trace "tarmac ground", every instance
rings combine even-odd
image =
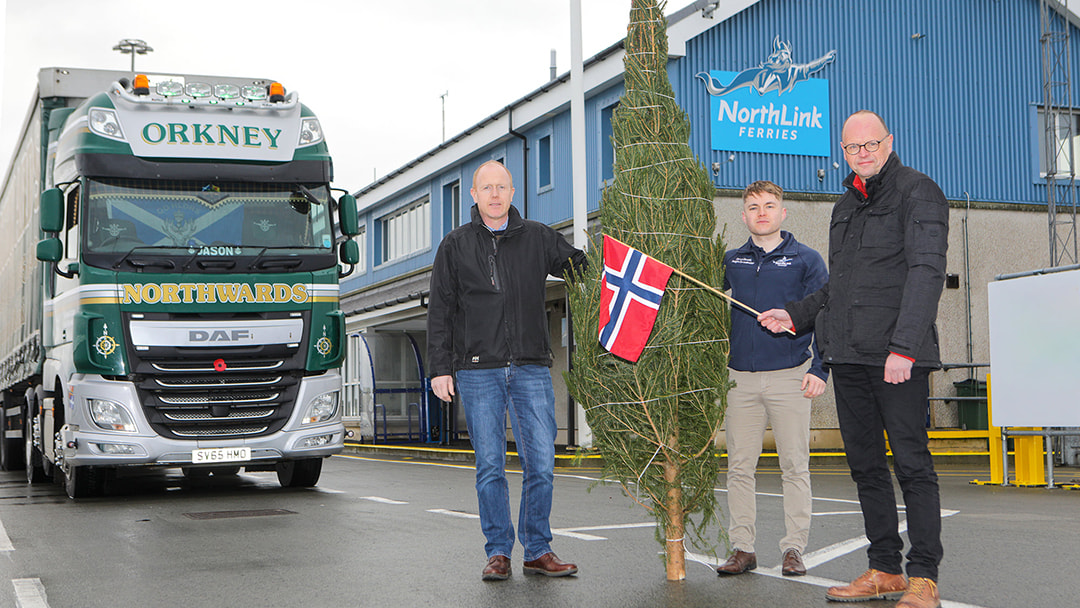
[[[743,576],[717,578],[713,568],[727,556],[723,545],[715,557],[688,547],[687,580],[677,583],[666,582],[650,517],[615,485],[598,483],[601,473],[597,459],[576,461],[567,454],[557,460],[556,502],[552,516],[556,551],[580,565],[579,584],[589,590],[584,596],[606,606],[613,597],[630,606],[834,606],[823,597],[827,587],[848,582],[867,569],[861,514],[854,485],[842,456],[830,454],[811,459],[814,519],[806,555],[807,577],[781,577],[779,540],[783,533],[782,492],[779,469],[774,458],[764,457],[758,469],[757,569]],[[1061,488],[990,485],[988,458],[935,456],[942,500],[944,558],[939,581],[945,608],[986,607],[1070,607],[1080,605],[1071,586],[1080,574],[1080,492]],[[350,457],[387,461],[441,463],[471,467],[468,447],[355,445],[348,450]],[[1066,488],[1080,484],[1080,469],[1057,467],[1054,480]],[[726,505],[725,476],[722,471],[715,487],[722,510]],[[627,561],[631,555],[648,554],[650,542],[657,559]],[[870,608],[895,605],[889,600],[856,604]],[[606,542],[568,542],[591,536],[601,536]],[[633,548],[612,542],[632,534]],[[902,532],[907,529],[902,504],[898,504]],[[476,570],[483,566],[483,554],[477,551]],[[516,507],[517,495],[512,482],[511,503]],[[518,578],[512,585],[537,585]],[[635,583],[618,585],[630,574]],[[902,500],[898,485],[894,487],[898,501]],[[478,528],[476,544],[483,546]]]

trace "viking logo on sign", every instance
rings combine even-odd
[[[777,36],[773,42],[773,52],[756,67],[734,72],[713,70],[696,74],[704,82],[710,97],[712,149],[738,151],[828,156],[830,151],[829,92],[827,80],[809,78],[837,58],[834,49],[807,64],[793,63],[790,42],[781,42]]]
[[[836,56],[836,50],[831,50],[823,56],[806,64],[794,64],[792,60],[790,42],[780,42],[778,35],[773,42],[774,51],[757,67],[744,70],[735,75],[728,85],[722,85],[708,74],[700,73],[696,76],[706,82],[706,88],[711,95],[721,96],[743,87],[752,87],[760,96],[775,90],[779,95],[792,90],[798,83],[809,79],[809,75],[821,70],[825,65],[834,61]]]

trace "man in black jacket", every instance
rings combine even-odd
[[[559,560],[549,547],[552,537],[549,522],[553,488],[554,446],[557,431],[550,368],[552,362],[546,306],[546,277],[585,267],[585,254],[571,246],[556,230],[542,223],[523,219],[511,203],[514,192],[511,174],[500,162],[488,161],[475,170],[471,192],[474,202],[471,222],[450,232],[439,245],[432,272],[428,313],[428,360],[432,390],[440,400],[449,401],[459,393],[476,459],[476,487],[488,561],[482,572],[482,580],[504,580],[510,576],[510,555],[515,542],[505,470],[506,416],[509,411],[523,477],[517,536],[524,548],[524,572],[549,576],[575,575],[576,565]]]
[[[939,490],[925,427],[929,372],[940,366],[937,331],[934,325],[945,272],[949,206],[940,188],[926,175],[904,166],[892,151],[893,137],[880,116],[865,110],[849,116],[842,130],[842,146],[852,172],[844,182],[847,189],[834,206],[830,227],[829,263],[830,279],[821,290],[800,301],[762,313],[758,320],[771,331],[813,326],[824,361],[832,370],[839,422],[852,479],[856,482],[868,540],[869,570],[849,585],[830,588],[826,598],[842,602],[901,597],[899,608],[934,608],[941,604],[936,582],[942,554]],[[904,496],[911,548],[907,555],[908,582],[903,574],[898,518],[886,454],[885,431],[893,453],[895,473]]]

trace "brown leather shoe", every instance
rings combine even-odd
[[[907,582],[903,574],[890,574],[874,569],[870,569],[848,585],[831,587],[827,590],[826,597],[830,601],[851,602],[864,601],[876,599],[896,599],[902,596],[907,589]]]
[[[482,573],[482,580],[486,581],[505,580],[509,578],[511,572],[510,567],[510,561],[508,557],[501,555],[495,555],[489,559]]]
[[[737,549],[727,560],[717,568],[718,575],[735,575],[744,573],[757,567],[756,554],[745,552]]]
[[[912,577],[909,581],[908,589],[898,603],[896,608],[940,608],[940,595],[936,582],[930,579],[919,577]]]
[[[524,572],[527,574],[535,574],[553,577],[559,577],[573,575],[577,573],[578,569],[575,564],[563,562],[552,552],[548,552],[537,559],[524,562]]]
[[[782,576],[801,576],[806,574],[806,568],[800,554],[799,549],[791,548],[784,552],[782,564]]]

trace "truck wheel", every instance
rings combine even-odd
[[[33,439],[33,422],[34,416],[31,409],[28,408],[27,415],[24,416],[24,437],[25,457],[27,480],[29,484],[33,484],[42,483],[49,480],[45,472],[43,464],[43,454],[34,446]]]
[[[91,497],[99,495],[103,492],[104,484],[104,472],[93,466],[65,466],[65,490],[70,499],[78,499]]]
[[[305,459],[285,461],[277,464],[276,469],[278,480],[282,487],[312,487],[316,485],[321,474],[322,458]]]
[[[17,407],[9,392],[4,391],[0,397],[0,469],[7,471],[18,470],[24,467],[24,456],[21,438],[7,436],[10,434],[15,435],[14,431],[20,431],[23,427],[18,415],[9,415],[9,408]]]
[[[41,450],[33,446],[33,422],[28,415],[24,421],[23,439],[26,449],[26,482],[30,484],[40,484],[49,481],[49,476],[45,474],[45,469]]]

